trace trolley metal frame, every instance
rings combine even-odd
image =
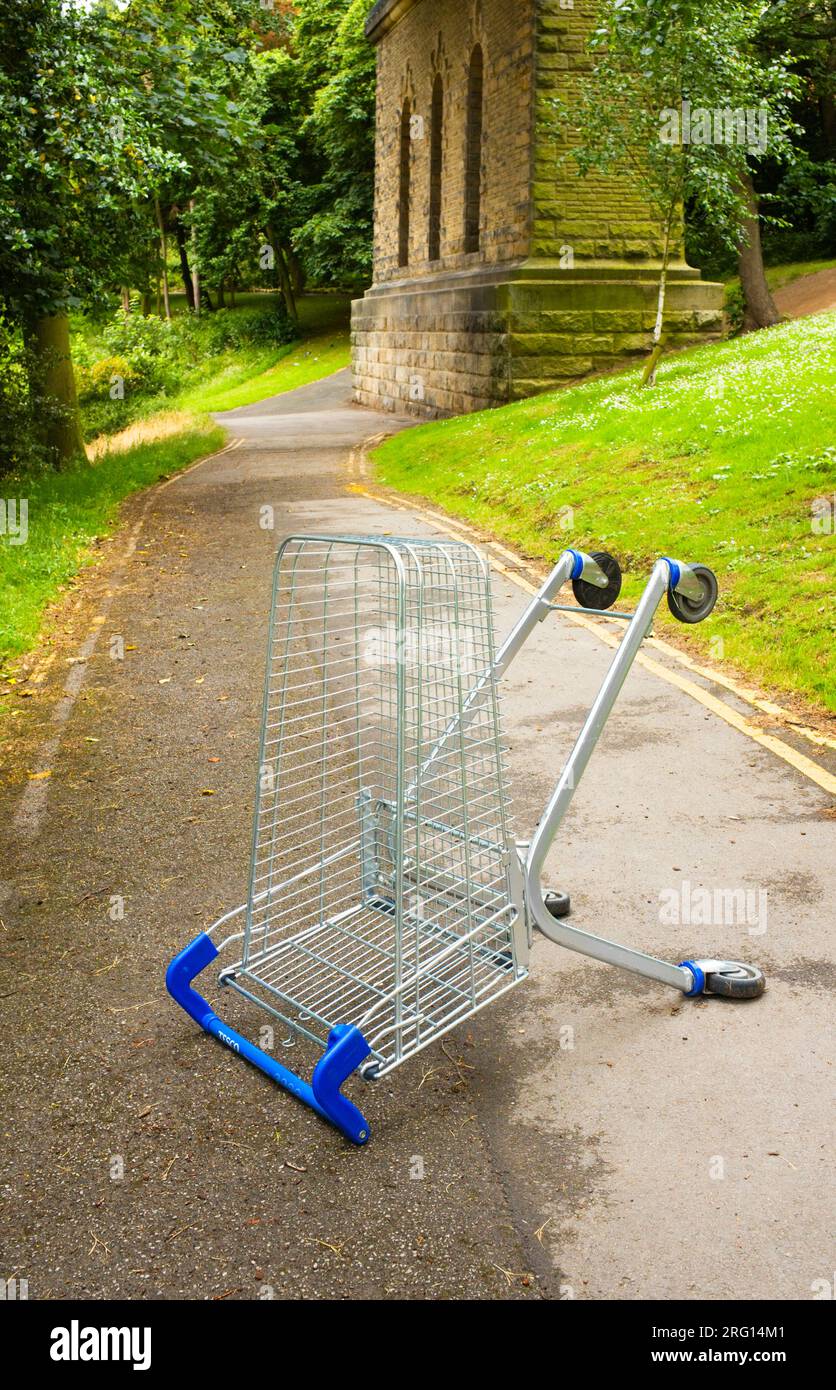
[[[281,565],[308,547],[363,547],[384,556],[396,575],[399,631],[406,625],[407,566],[448,562],[454,579],[466,567],[475,612],[481,596],[484,626],[478,648],[480,671],[466,687],[459,672],[453,713],[408,773],[400,740],[391,798],[356,795],[356,843],[343,837],[329,853],[325,836],[317,868],[323,901],[318,915],[294,933],[275,905],[284,901],[288,917],[314,868],[274,876],[279,794],[273,792],[271,857],[259,859],[263,825],[261,792],[256,804],[250,889],[246,903],[225,914],[172,960],[166,976],[168,991],[201,1027],[292,1093],[359,1145],[369,1140],[369,1124],[340,1088],[357,1068],[367,1081],[378,1078],[527,978],[533,928],[561,946],[673,987],[687,996],[716,992],[753,998],[765,985],[758,967],[712,960],[671,963],[576,927],[551,912],[543,882],[544,862],[611,710],[665,594],[674,614],[695,622],[713,606],[717,583],[709,571],[664,558],[657,561],[634,613],[613,611],[621,576],[611,557],[567,549],[495,654],[493,650],[489,568],[476,547],[439,541],[310,535],[287,538],[277,554],[260,762],[263,769],[271,732],[271,674],[278,618],[277,598]],[[626,631],[530,842],[514,842],[507,828],[496,686],[537,625],[562,606],[555,599],[570,580],[588,610],[626,621]],[[240,950],[239,958],[222,969],[218,979],[324,1050],[309,1083],[225,1023],[191,985],[197,975],[232,946]],[[452,751],[487,769],[470,793],[479,809],[491,799],[477,794],[495,776],[497,804],[482,823],[469,824],[466,794],[454,814],[423,790],[453,765]],[[331,912],[324,906],[323,874],[341,861],[349,878],[359,876],[359,899]],[[448,857],[453,867],[421,881],[421,835],[433,850],[433,863]],[[400,732],[408,713],[404,684],[399,674],[395,714]],[[433,911],[426,914],[419,895],[423,881],[430,881]],[[268,864],[267,887],[259,889],[259,869]],[[282,704],[279,743],[290,720]],[[413,886],[418,907],[404,907]],[[329,999],[345,1009],[334,1019]],[[356,720],[359,767],[360,716]]]

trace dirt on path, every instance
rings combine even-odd
[[[830,268],[806,275],[775,291],[772,297],[780,313],[790,318],[797,318],[829,310],[836,308],[836,268]]]
[[[360,1151],[205,1035],[165,995],[162,978],[170,956],[245,894],[271,568],[277,541],[289,531],[429,533],[422,517],[346,490],[346,457],[362,438],[407,423],[352,407],[345,373],[321,383],[227,415],[232,447],[127,507],[125,527],[68,608],[45,679],[19,719],[0,797],[3,1177],[0,1234],[3,1275],[29,1279],[29,1298],[723,1298],[805,1297],[828,1269],[827,1192],[830,1130],[822,1097],[830,1074],[826,1043],[832,988],[833,823],[827,795],[647,670],[635,670],[551,867],[555,880],[573,891],[578,922],[675,959],[707,951],[763,961],[771,988],[757,1004],[697,1003],[538,942],[532,981],[375,1086],[356,1085],[375,1137]],[[556,620],[544,624],[509,676],[505,705],[519,832],[530,831],[610,656],[597,636]],[[701,926],[660,920],[660,893],[690,884],[768,894],[768,914]],[[498,627],[503,629],[525,600],[507,576],[496,575]],[[255,1035],[265,1018],[230,997],[229,1022]],[[305,1074],[315,1059],[304,1043],[288,1050],[276,1035],[276,1055]]]

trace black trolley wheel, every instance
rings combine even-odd
[[[720,970],[706,973],[706,991],[711,994],[740,999],[755,998],[760,996],[764,991],[766,983],[763,973],[758,967],[734,962],[724,962]]]
[[[719,591],[717,578],[712,570],[700,564],[688,567],[699,581],[703,591],[701,598],[696,600],[678,592],[673,587],[669,588],[667,598],[669,610],[678,621],[688,624],[695,624],[704,620],[712,611],[716,603]]]
[[[596,562],[607,577],[608,582],[606,588],[600,588],[582,578],[572,580],[573,593],[578,604],[585,609],[608,609],[615,603],[619,596],[622,584],[622,576],[620,567],[616,559],[606,552],[591,552],[590,558]]]

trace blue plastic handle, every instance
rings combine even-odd
[[[166,986],[172,997],[202,1028],[333,1124],[354,1143],[362,1145],[368,1141],[370,1129],[361,1112],[340,1093],[342,1084],[369,1054],[371,1049],[359,1029],[350,1025],[340,1025],[331,1030],[325,1052],[315,1068],[311,1084],[305,1081],[223,1022],[206,1001],[192,987],[193,979],[218,956],[218,950],[207,933],[202,933],[171,961],[166,973]]]

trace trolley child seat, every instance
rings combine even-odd
[[[369,1125],[340,1087],[357,1068],[367,1081],[381,1077],[527,978],[532,929],[568,948],[674,987],[691,997],[705,992],[752,998],[765,988],[758,968],[717,959],[668,963],[568,925],[568,897],[544,890],[541,877],[545,856],[663,595],[681,622],[706,618],[717,598],[717,580],[706,567],[659,559],[633,615],[613,612],[622,574],[611,555],[566,550],[498,651],[494,649],[489,566],[481,553],[467,542],[364,536],[298,535],[283,541],[275,565],[248,897],[174,957],[166,976],[170,994],[202,1027],[326,1118],[358,1145],[368,1141]],[[497,684],[535,626],[556,608],[559,591],[569,580],[582,607],[626,620],[626,632],[530,843],[515,843],[509,828]],[[218,979],[324,1050],[308,1083],[224,1023],[191,983],[219,954],[232,952]]]

